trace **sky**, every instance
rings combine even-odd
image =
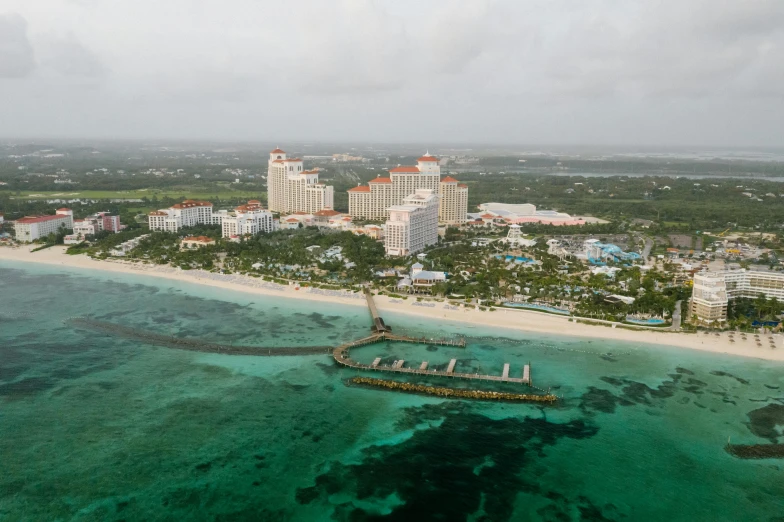
[[[784,0],[391,0],[387,1],[329,0],[0,0],[0,138],[197,139],[267,141],[364,141],[408,143],[559,144],[656,146],[784,147]]]

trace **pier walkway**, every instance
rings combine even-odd
[[[392,365],[381,365],[382,357],[376,357],[371,364],[364,364],[351,359],[350,349],[387,341],[446,346],[462,348],[466,346],[465,338],[455,339],[441,339],[422,337],[414,337],[392,334],[390,327],[386,325],[377,310],[372,292],[366,287],[364,293],[373,322],[371,329],[373,333],[367,337],[346,343],[334,348],[332,354],[336,362],[343,366],[360,370],[377,371],[421,375],[426,376],[440,376],[453,378],[527,384],[532,387],[530,365],[525,365],[522,371],[522,377],[510,377],[510,364],[505,363],[501,375],[490,375],[475,373],[468,373],[454,372],[458,359],[451,359],[446,370],[428,369],[429,363],[425,360],[417,367],[404,367],[405,360],[395,360]]]
[[[403,342],[410,342],[422,344],[434,344],[459,347],[465,347],[465,339],[457,341],[440,339],[412,338],[386,333],[377,333],[365,338],[340,345],[333,350],[333,357],[337,363],[347,367],[362,370],[388,372],[464,379],[514,383],[531,385],[531,377],[530,365],[526,364],[522,370],[522,377],[509,377],[509,364],[504,364],[503,375],[490,375],[475,373],[462,373],[454,371],[457,361],[456,359],[451,359],[446,370],[428,369],[428,362],[423,362],[417,367],[403,367],[404,361],[399,359],[390,366],[380,366],[381,357],[377,357],[372,364],[362,364],[350,358],[350,349],[386,341]]]

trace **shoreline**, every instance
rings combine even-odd
[[[636,330],[584,324],[572,322],[570,317],[523,310],[498,309],[494,311],[482,311],[466,308],[455,310],[443,309],[443,303],[436,303],[436,307],[414,306],[415,298],[403,301],[385,296],[376,296],[375,301],[380,312],[395,312],[435,320],[444,320],[486,327],[496,327],[546,335],[564,335],[577,338],[610,340],[648,345],[646,349],[655,349],[656,345],[774,361],[784,361],[784,335],[774,334],[777,349],[770,349],[766,338],[762,346],[756,346],[752,335],[745,341],[739,338],[735,343],[731,343],[726,332],[719,335],[691,334],[670,331]],[[104,261],[95,260],[85,255],[66,255],[64,246],[57,246],[31,253],[32,245],[18,248],[0,247],[0,261],[42,264],[72,268],[90,269],[127,274],[139,274],[265,296],[281,296],[318,302],[348,304],[365,307],[364,299],[344,297],[311,293],[303,289],[297,290],[292,286],[275,289],[244,285],[237,282],[201,277],[202,272],[179,271],[168,266],[144,265],[120,260]],[[250,283],[261,284],[260,279],[247,278]],[[237,274],[236,278],[246,278]]]

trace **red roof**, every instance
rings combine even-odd
[[[286,220],[286,221],[290,223],[298,222],[300,221],[295,218],[290,218]]]
[[[348,189],[348,192],[370,192],[370,187],[368,186],[359,186]]]
[[[458,187],[461,188],[467,188],[469,187],[465,184],[459,184]]]
[[[273,160],[273,163],[281,163],[284,161],[280,159],[275,159],[277,160]]]
[[[306,170],[301,173],[302,174],[318,174],[320,169],[316,168],[312,170]]]
[[[336,211],[331,209],[324,209],[315,213],[314,216],[332,217],[334,216],[341,215],[341,212]]]
[[[57,211],[69,211],[72,209],[66,208],[59,208],[61,209],[57,209]]]
[[[66,216],[58,215],[49,215],[45,216],[30,216],[24,217],[16,221],[17,223],[28,224],[37,223],[55,220],[64,219],[66,218]]]
[[[194,242],[207,243],[214,242],[214,240],[210,238],[205,236],[200,236],[196,237],[194,236],[190,236],[192,237],[187,237],[183,239],[183,241]]]
[[[438,162],[438,159],[434,157],[429,155],[427,155],[420,157],[417,162]]]
[[[412,166],[400,166],[389,170],[390,173],[419,173],[420,171],[418,167]]]
[[[281,148],[277,148],[270,152],[273,154],[284,153],[286,152],[280,149]]]
[[[299,162],[303,161],[299,158],[291,158],[289,159],[282,160],[280,161],[287,162]]]
[[[249,200],[248,203],[250,205],[257,205],[261,203],[259,200]]]
[[[387,177],[377,177],[377,178],[370,180],[369,183],[392,183],[392,182],[391,178]]]
[[[442,179],[441,178],[441,182],[457,183],[459,181],[450,176],[447,176]]]
[[[496,216],[489,214],[486,213],[481,215],[481,218],[486,219],[491,219],[496,217]]]

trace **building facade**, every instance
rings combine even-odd
[[[180,203],[168,208],[148,213],[148,222],[150,230],[159,231],[178,232],[180,228],[194,226],[201,224],[220,224],[222,217],[219,213],[214,219],[213,212],[213,203],[205,201],[186,200]]]
[[[754,299],[760,296],[764,296],[768,299],[775,298],[780,301],[784,301],[784,273],[778,272],[764,272],[742,269],[722,272],[705,272],[694,274],[693,292],[689,308],[690,316],[703,324],[721,324],[727,320],[727,308],[729,300],[737,298],[745,298]]]
[[[229,238],[236,236],[254,235],[261,232],[268,233],[278,229],[277,221],[269,210],[263,209],[257,201],[252,201],[247,204],[235,208],[234,215],[224,217],[222,220],[222,237]]]
[[[287,158],[285,151],[277,148],[270,153],[267,178],[268,202],[270,211],[284,213],[301,212],[314,213],[326,208],[333,208],[334,202],[334,194],[333,187],[319,182],[319,170],[304,170],[302,158]]]
[[[389,177],[380,176],[372,180],[366,185],[361,185],[348,190],[349,200],[349,215],[357,219],[380,220],[389,218],[389,207],[402,204],[404,198],[420,189],[428,189],[441,198],[439,205],[439,217],[443,223],[462,224],[466,222],[468,187],[451,177],[441,178],[440,166],[437,158],[427,154],[417,160],[417,166],[400,166],[389,170]]]
[[[72,210],[66,208],[62,208],[57,210],[55,215],[23,217],[15,222],[15,232],[17,240],[23,242],[31,242],[47,236],[51,233],[57,233],[62,229],[73,229],[73,214]]]
[[[391,206],[389,210],[389,218],[386,223],[385,240],[385,246],[386,254],[392,256],[406,256],[420,251],[429,245],[436,244],[438,240],[438,198],[431,189],[419,189],[407,197],[403,198],[403,204]]]

